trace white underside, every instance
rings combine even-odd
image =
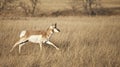
[[[31,42],[36,43],[43,43],[48,40],[44,38],[42,38],[42,35],[33,35],[31,36],[27,39]]]

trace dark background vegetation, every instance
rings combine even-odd
[[[120,6],[118,6],[120,3],[120,1],[118,0],[59,0],[61,1],[57,0],[52,0],[54,1],[48,0],[24,0],[26,1],[22,0],[0,0],[0,16],[29,16],[27,17],[32,16],[36,16],[38,17],[45,16],[49,17],[47,16],[79,16],[88,15],[92,16],[101,15],[119,15],[120,13]],[[114,6],[111,6],[112,5]]]

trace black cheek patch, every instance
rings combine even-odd
[[[60,30],[58,28],[57,30],[60,32]]]

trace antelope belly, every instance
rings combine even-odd
[[[29,41],[35,43],[40,43],[42,38],[42,36],[40,35],[33,35],[29,37]]]

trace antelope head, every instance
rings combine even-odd
[[[55,32],[59,32],[61,31],[57,28],[57,24],[55,23],[56,24],[52,24],[50,27],[51,30],[52,28],[53,34]]]

